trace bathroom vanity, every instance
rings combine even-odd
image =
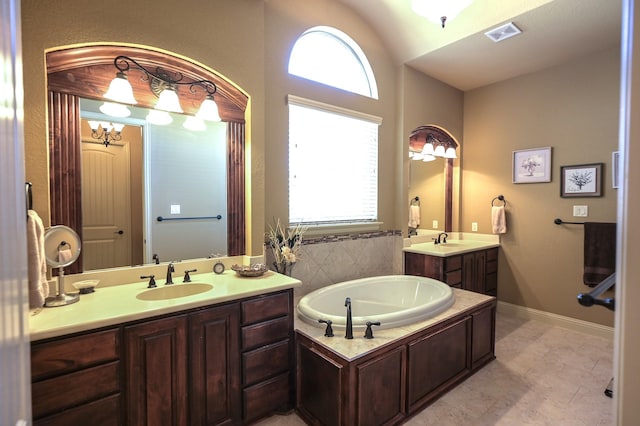
[[[301,284],[298,280],[270,272],[258,278],[241,278],[228,271],[221,275],[209,274],[196,275],[197,281],[213,284],[211,291],[168,300],[142,301],[135,296],[146,291],[146,282],[98,289],[95,293],[81,296],[80,302],[67,307],[45,310],[31,319],[32,341],[32,390],[34,425],[62,425],[77,424],[110,425],[245,424],[278,411],[293,409],[293,288]],[[176,282],[175,287],[189,285]]]
[[[497,296],[498,243],[493,241],[455,240],[455,242],[437,245],[432,243],[423,243],[413,244],[404,248],[404,274],[422,276],[436,279],[446,283],[453,287],[495,296]]]

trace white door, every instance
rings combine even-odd
[[[82,173],[83,243],[82,249],[84,270],[89,270],[131,265],[130,182],[130,164],[129,143],[125,140],[105,146],[98,142],[82,140]]]

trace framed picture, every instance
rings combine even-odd
[[[561,166],[561,197],[598,197],[602,195],[601,187],[602,181],[602,173],[603,163],[588,164],[567,166]]]
[[[620,151],[616,151],[612,153],[612,188],[617,189],[618,189],[619,185],[619,157]]]
[[[513,183],[530,183],[551,182],[551,159],[552,147],[545,147],[539,148],[515,151],[513,153]]]

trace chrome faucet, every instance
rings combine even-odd
[[[168,265],[167,269],[166,280],[165,285],[173,284],[172,275],[173,272],[175,272],[175,269],[172,261]]]
[[[350,297],[347,297],[345,301],[345,307],[347,307],[346,327],[345,336],[346,339],[353,339],[352,317],[351,302],[351,301]]]
[[[447,240],[448,234],[445,232],[441,232],[443,233],[439,233],[437,238],[433,238],[434,242],[434,244],[443,244],[447,242]]]

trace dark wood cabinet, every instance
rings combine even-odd
[[[297,380],[297,390],[296,407],[300,415],[308,424],[349,426],[354,425],[394,425],[403,423],[494,358],[495,318],[495,299],[399,340],[392,342],[362,356],[349,360],[300,332],[296,334]]]
[[[218,307],[211,308],[189,315],[189,322],[190,373],[191,381],[189,396],[190,404],[190,425],[236,425],[240,423],[240,368],[238,335],[239,323],[239,316],[237,303]]]
[[[31,348],[32,396],[32,413],[35,425],[66,425],[70,424],[117,425],[122,424],[121,409],[122,402],[120,388],[120,354],[121,334],[119,329],[110,329],[89,334],[35,343]]]
[[[293,409],[293,375],[291,366],[293,361],[293,342],[292,291],[288,291],[256,297],[241,303],[241,339],[242,361],[242,391],[243,421],[252,422],[274,412],[284,412]]]
[[[279,292],[126,324],[109,329],[50,339],[32,344],[32,397],[34,425],[61,425],[90,424],[94,426],[137,425],[235,425],[253,421],[277,411],[290,410],[293,406],[293,344],[292,289]]]
[[[496,296],[497,292],[497,275],[498,247],[461,254],[443,257],[409,252],[404,252],[405,264],[405,274],[433,278],[446,283],[453,287]]]
[[[188,378],[187,363],[187,315],[180,315],[146,322],[125,328],[126,361],[125,370],[127,402],[126,407],[126,425],[186,425],[188,417],[187,382]]]

